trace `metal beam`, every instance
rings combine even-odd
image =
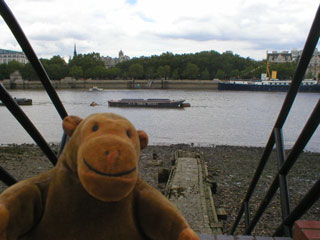
[[[52,163],[54,166],[57,162],[57,158],[45,140],[31,121],[25,114],[22,110],[10,95],[3,85],[4,84],[0,83],[0,100],[5,104],[8,109],[17,120],[24,128],[33,139],[48,158]]]
[[[32,47],[16,19],[4,0],[0,0],[0,13],[4,20],[5,21],[15,37],[37,74],[39,78],[47,92],[49,96],[60,116],[62,120],[68,115],[56,92],[51,83],[49,77],[41,63],[37,57]]]
[[[290,214],[289,195],[287,180],[287,176],[282,174],[279,174],[280,194],[280,198],[282,214],[282,218],[284,221],[289,214]],[[282,129],[276,128],[274,130],[276,143],[276,147],[278,164],[278,171],[280,170],[285,160],[285,155],[283,138]],[[286,237],[292,237],[292,232],[290,227],[288,226],[284,226],[284,233]]]
[[[263,154],[246,194],[241,204],[239,212],[235,220],[230,232],[231,236],[235,231],[242,217],[245,208],[245,204],[249,202],[254,190],[267,162],[272,150],[275,143],[274,134],[274,128],[282,128],[285,122],[290,111],[303,78],[316,46],[320,35],[320,4],[315,17],[308,36],[299,62],[291,85],[289,89],[279,114],[273,129],[271,133]]]

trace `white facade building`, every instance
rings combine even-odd
[[[22,52],[8,50],[0,49],[0,64],[7,64],[11,61],[15,60],[16,61],[24,64],[28,63],[28,61],[24,53]]]

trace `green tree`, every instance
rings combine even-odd
[[[297,65],[297,63],[293,62],[287,62],[289,63],[284,63],[272,64],[271,69],[271,70],[276,71],[277,71],[278,78],[282,80],[287,79],[292,79],[294,75]]]
[[[168,79],[169,78],[171,69],[169,65],[165,65],[163,68],[165,69],[163,69],[164,71],[164,75],[165,79]]]
[[[30,80],[30,81],[35,80],[39,80],[38,76],[35,71],[31,64],[30,63],[26,63],[23,68],[24,69],[21,69],[20,73],[23,79]]]
[[[0,80],[9,79],[9,72],[7,68],[7,64],[0,64]]]
[[[170,66],[168,65],[164,65],[166,66],[159,66],[157,70],[157,75],[159,78],[163,78],[168,79],[170,75]]]
[[[216,78],[220,79],[224,79],[226,75],[224,71],[220,69],[219,69],[216,74],[215,77]]]
[[[239,78],[239,76],[240,74],[238,69],[235,69],[231,71],[230,77],[233,78]]]
[[[74,66],[76,66],[81,67],[81,68],[83,72],[83,77],[88,78],[93,77],[95,76],[91,76],[91,72],[92,73],[95,71],[91,69],[100,66],[105,67],[104,61],[101,58],[99,53],[96,53],[92,52],[94,53],[84,54],[79,54],[69,61],[69,69],[70,69]]]
[[[103,66],[94,66],[96,67],[89,68],[86,73],[85,77],[90,77],[94,79],[104,79],[107,75],[107,69]]]
[[[185,70],[183,72],[183,77],[187,79],[197,79],[199,75],[199,69],[197,65],[192,63],[187,63]]]
[[[106,72],[106,77],[109,79],[117,79],[115,78],[120,77],[121,73],[121,72],[120,68],[116,67],[112,67],[114,68],[107,69]]]
[[[58,55],[54,56],[49,60],[50,65],[51,64],[55,64],[60,66],[63,67],[67,66],[67,64],[63,58]]]
[[[50,59],[40,59],[41,62],[43,66],[47,72],[50,79],[55,80],[59,80],[67,76],[68,74],[68,68],[66,63],[64,59],[59,56],[54,56]]]
[[[201,79],[205,80],[209,80],[210,78],[210,74],[208,70],[209,69],[204,69],[206,70],[202,71],[201,75]]]
[[[180,77],[179,70],[177,69],[175,69],[172,74],[172,78],[175,79],[180,79]]]
[[[156,76],[156,74],[153,66],[149,66],[151,67],[147,67],[145,71],[145,75],[147,79],[154,79]]]
[[[10,74],[16,71],[20,71],[19,72],[23,69],[24,65],[24,64],[21,63],[14,60],[12,61],[10,61],[7,65],[7,69],[9,73]]]
[[[72,66],[69,72],[69,74],[73,77],[77,79],[81,78],[83,75],[83,71],[81,67],[79,66],[73,65],[75,66]]]
[[[143,68],[143,66],[141,64],[137,63],[136,64],[132,64],[129,68],[129,72],[130,76],[134,79],[142,78],[144,73]]]
[[[208,79],[213,78],[213,73],[217,73],[220,68],[224,73],[224,78],[236,77],[236,76],[239,71],[240,77],[249,78],[255,78],[260,77],[262,69],[261,67],[264,63],[260,61],[256,61],[249,58],[243,58],[236,54],[226,53],[221,54],[215,51],[203,51],[203,52],[192,54],[174,54],[169,52],[164,53],[159,56],[154,55],[150,57],[145,57],[135,58],[125,62],[120,63],[116,66],[121,70],[121,77],[127,78],[132,77],[129,69],[132,64],[140,64],[144,70],[144,75],[138,77],[152,79],[156,77],[165,78],[170,77],[174,79],[178,79],[185,78],[190,79],[207,78],[207,74],[206,69],[210,75]],[[170,69],[169,74],[165,74],[163,66],[168,66]],[[187,64],[192,63],[193,65]]]

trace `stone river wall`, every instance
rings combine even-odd
[[[211,80],[93,80],[89,79],[85,80],[78,80],[70,78],[66,78],[61,80],[52,80],[51,83],[55,89],[88,89],[94,86],[105,89],[188,89],[199,90],[203,89],[212,90],[216,90],[218,87],[217,81]],[[42,85],[40,81],[31,81],[20,79],[11,79],[0,81],[8,89],[43,89]]]

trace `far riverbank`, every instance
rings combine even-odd
[[[88,89],[94,87],[94,86],[105,89],[177,89],[186,90],[190,89],[195,90],[218,90],[218,82],[215,80],[91,80],[93,79],[78,80],[71,78],[66,78],[61,80],[52,80],[51,83],[55,89]],[[2,82],[7,89],[43,89],[42,83],[39,81],[29,81],[19,78],[15,79],[2,80]]]

